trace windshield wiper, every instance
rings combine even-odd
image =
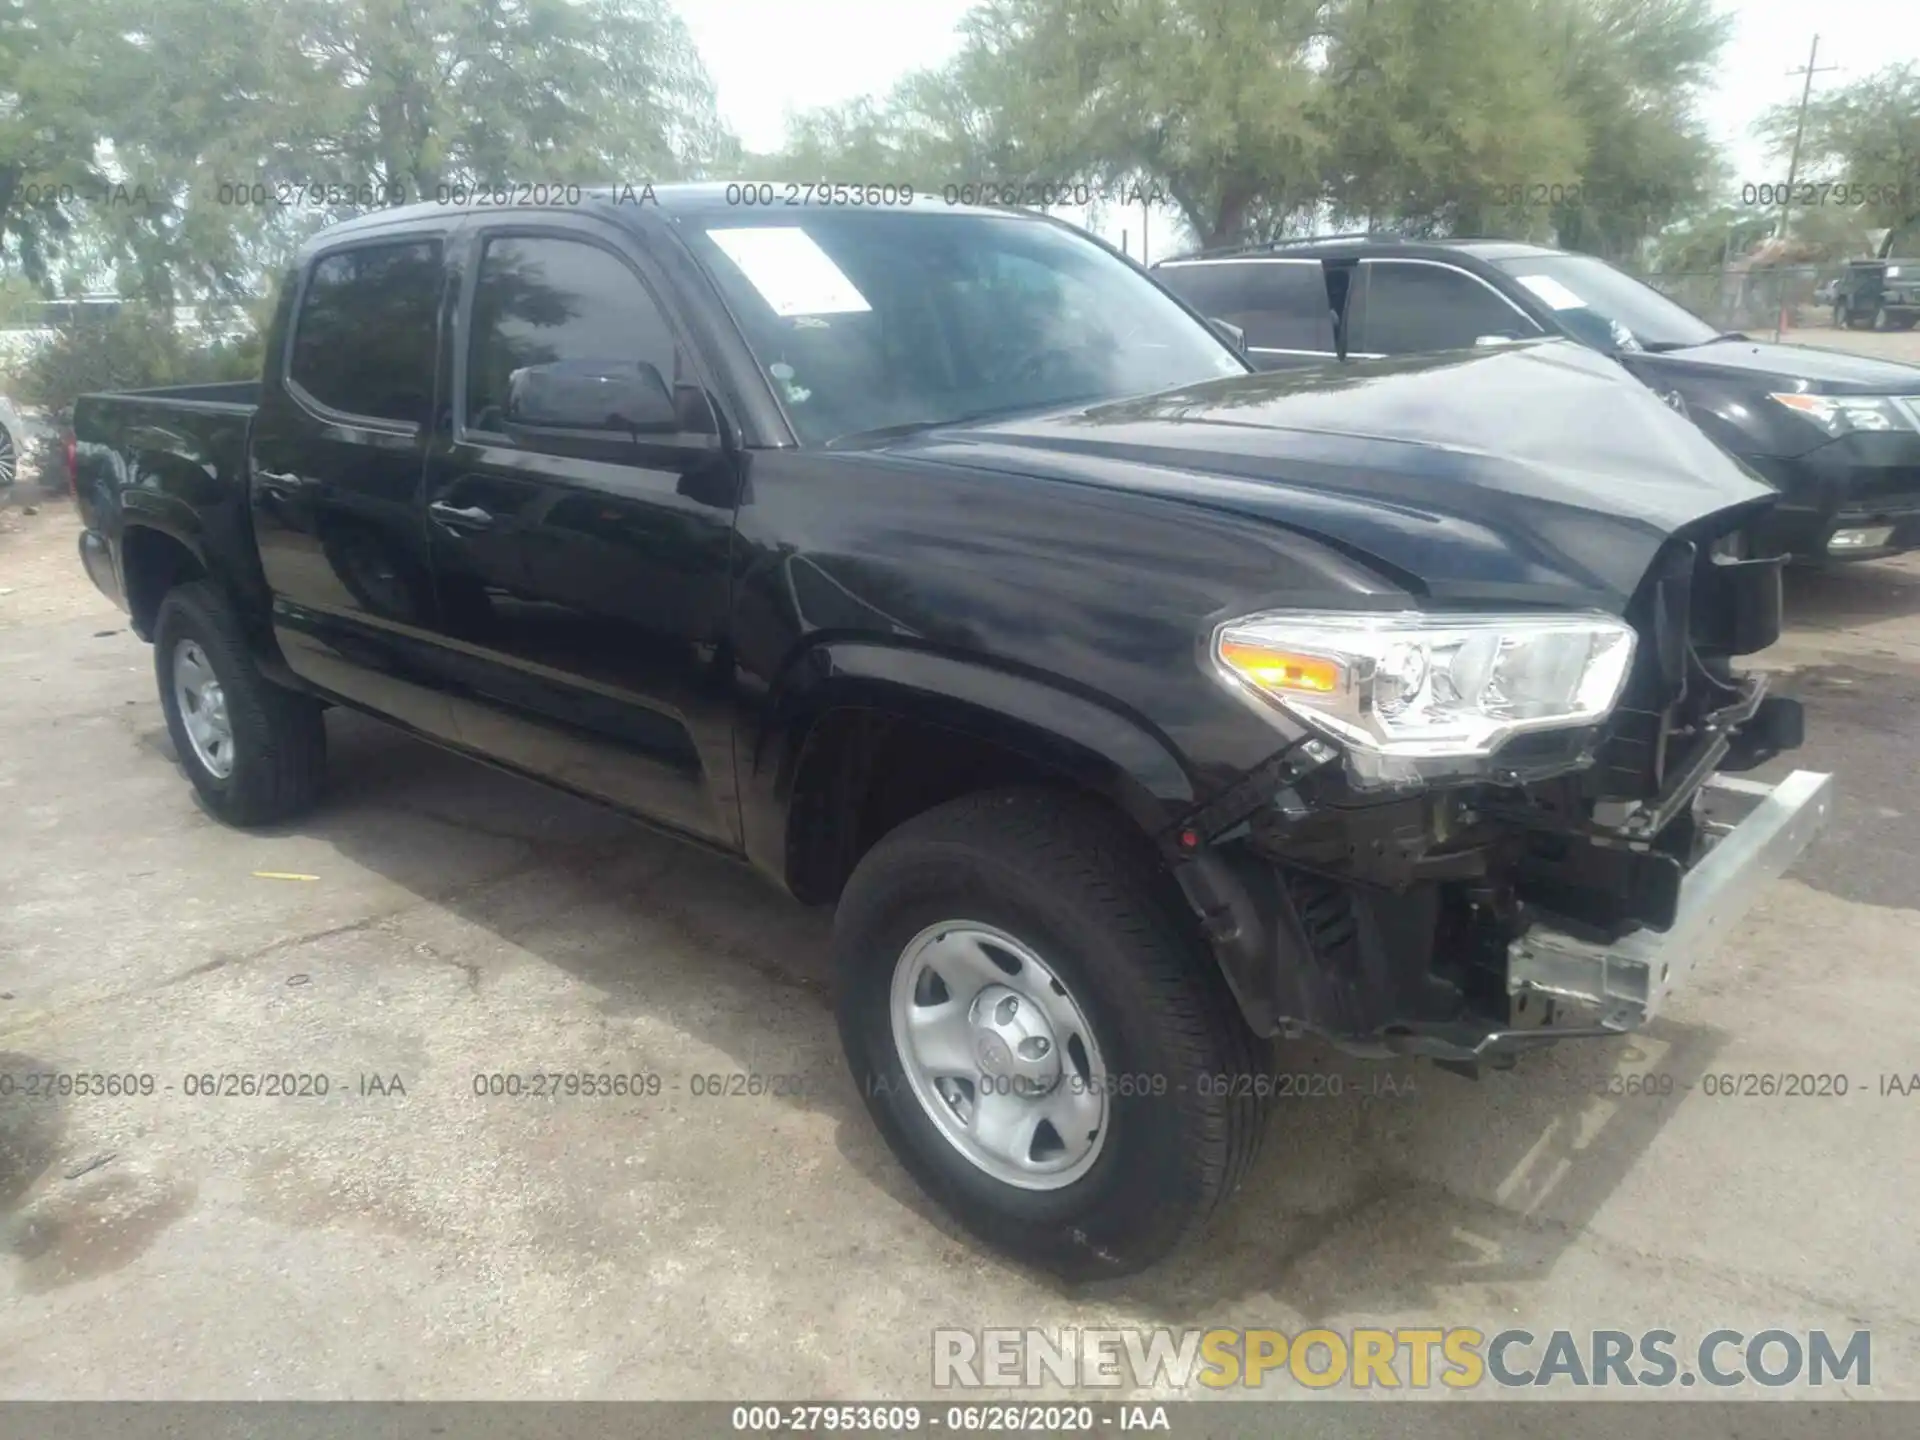
[[[847,442],[861,444],[899,438],[946,427],[1013,417],[1025,413],[1041,413],[1108,398],[1102,391],[1086,395],[1065,397],[1035,405],[988,408],[937,419],[913,421],[841,434],[827,441],[824,448],[838,448]]]
[[[836,448],[847,442],[883,441],[957,424],[971,423],[990,418],[1001,412],[987,410],[936,419],[905,422],[876,428],[845,433],[834,437],[826,442],[826,448]]]
[[[1661,341],[1651,342],[1643,342],[1642,348],[1652,353],[1667,353],[1672,351],[1725,342],[1752,342],[1752,336],[1739,332],[1719,332],[1702,341],[1694,342]]]

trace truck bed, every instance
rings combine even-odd
[[[205,568],[218,568],[248,586],[260,587],[258,561],[253,554],[247,490],[247,441],[261,386],[255,381],[88,394],[75,403],[75,499],[86,528],[81,547],[83,561],[98,585],[134,613],[137,632],[145,615],[137,597],[125,595],[123,542],[131,526],[139,526],[142,544],[164,535]]]
[[[259,381],[238,381],[192,385],[171,386],[99,393],[81,397],[82,406],[91,401],[159,402],[168,406],[188,404],[196,408],[212,406],[224,409],[238,408],[250,411],[258,406],[261,388]]]

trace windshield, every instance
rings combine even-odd
[[[1227,345],[1150,281],[1098,246],[1057,225],[1014,215],[856,213],[840,211],[712,224],[688,236],[715,279],[804,443],[819,444],[873,430],[928,424],[1156,392],[1249,370]]]
[[[1668,349],[1707,343],[1721,333],[1661,293],[1590,255],[1545,255],[1493,261],[1555,311],[1555,318],[1578,338],[1603,349],[1625,348]],[[1633,342],[1627,347],[1612,327],[1619,326]]]

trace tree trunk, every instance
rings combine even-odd
[[[1203,241],[1204,248],[1221,248],[1243,242],[1247,215],[1253,199],[1251,188],[1243,184],[1231,184],[1224,188]]]

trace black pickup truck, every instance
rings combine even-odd
[[[154,645],[159,692],[180,761],[212,812],[242,826],[285,819],[321,793],[327,705],[352,705],[433,741],[587,796],[750,864],[805,903],[834,903],[839,1028],[865,1104],[906,1168],[978,1235],[1069,1276],[1126,1273],[1188,1236],[1246,1171],[1273,1096],[1275,1039],[1313,1033],[1361,1056],[1419,1055],[1466,1069],[1557,1039],[1612,1036],[1646,1022],[1706,946],[1805,845],[1831,803],[1829,777],[1800,771],[1770,788],[1735,776],[1800,741],[1800,711],[1732,663],[1774,641],[1781,621],[1778,565],[1722,553],[1772,494],[1613,363],[1569,342],[1267,375],[1135,265],[1074,229],[1036,215],[941,206],[740,210],[715,186],[553,209],[397,208],[322,232],[285,278],[260,385],[83,398],[73,459],[85,567]]]

